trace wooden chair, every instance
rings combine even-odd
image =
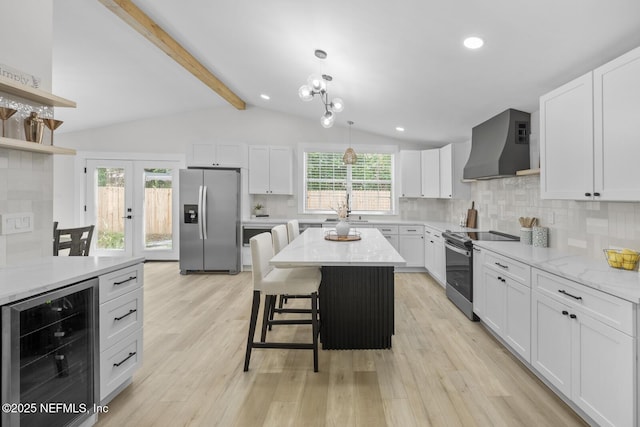
[[[314,372],[318,372],[318,336],[319,332],[318,311],[318,290],[321,280],[321,271],[316,268],[275,268],[269,265],[269,260],[274,256],[271,233],[265,232],[251,238],[250,243],[252,259],[252,275],[254,291],[244,367],[244,371],[248,371],[252,348],[313,349]],[[311,296],[311,319],[293,319],[269,320],[270,307],[274,307],[276,295],[293,294],[307,294]],[[281,325],[312,324],[312,343],[298,343],[266,342],[266,324]],[[262,293],[265,293],[265,306],[263,310],[263,324],[261,342],[255,342],[254,338]],[[299,312],[291,308],[289,312]]]
[[[88,256],[89,254],[94,225],[90,225],[91,226],[65,229],[56,228],[54,231],[53,256],[58,256],[60,251],[63,250],[69,249],[68,256]]]

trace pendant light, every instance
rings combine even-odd
[[[329,102],[329,96],[327,90],[327,83],[332,81],[332,76],[325,74],[320,75],[312,74],[307,80],[307,84],[301,86],[298,92],[300,99],[306,102],[311,101],[315,95],[319,95],[324,107],[324,113],[320,118],[322,126],[326,128],[332,127],[335,121],[335,113],[340,113],[344,108],[344,101],[340,98],[335,98]],[[326,52],[319,49],[315,51],[315,56],[323,61],[327,56]]]
[[[357,160],[357,156],[355,151],[351,146],[351,139],[352,125],[355,123],[352,121],[348,121],[349,127],[349,146],[346,150],[343,156],[343,163],[346,165],[351,165],[356,164]]]

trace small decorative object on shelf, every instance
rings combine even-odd
[[[17,111],[16,109],[5,107],[0,107],[0,118],[2,121],[2,137],[5,137],[5,121],[14,115]]]
[[[264,215],[264,210],[263,212],[264,206],[260,203],[256,203],[254,206],[254,213],[256,217],[259,217]]]
[[[53,146],[53,131],[63,124],[63,121],[54,119],[52,118],[44,118],[43,120],[44,124],[51,132],[50,141],[50,145]]]
[[[42,141],[44,125],[44,121],[40,118],[36,112],[31,112],[30,116],[24,119],[25,139],[30,142],[34,142],[40,144]]]

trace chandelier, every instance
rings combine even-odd
[[[301,99],[306,102],[312,100],[318,94],[323,103],[325,111],[321,118],[321,123],[324,128],[329,128],[333,126],[335,119],[335,113],[341,112],[344,108],[343,100],[340,98],[334,98],[330,103],[327,88],[327,82],[332,81],[332,76],[325,74],[320,75],[312,74],[307,80],[307,84],[300,86],[298,93]],[[320,50],[315,50],[315,56],[320,59],[325,59],[327,56],[327,52]]]

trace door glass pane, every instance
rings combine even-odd
[[[124,250],[124,238],[125,186],[125,172],[124,168],[118,168],[100,167],[96,168],[97,180],[97,192],[96,196],[97,210],[97,221],[96,225],[98,238],[96,244],[98,249],[115,250]]]
[[[172,169],[150,168],[145,168],[144,171],[144,246],[145,250],[172,250]]]

